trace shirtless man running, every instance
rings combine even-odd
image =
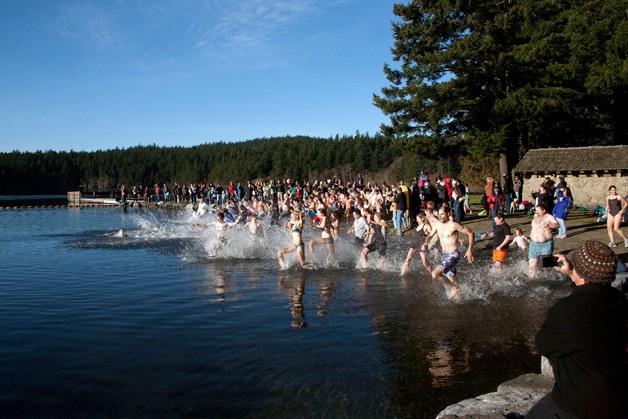
[[[535,207],[535,215],[532,221],[531,226],[530,240],[528,253],[529,265],[528,278],[532,279],[536,278],[538,261],[544,256],[549,256],[553,254],[554,246],[552,229],[558,229],[559,223],[552,214],[548,213],[545,205],[541,203]]]
[[[459,233],[467,234],[469,238],[469,244],[468,249],[465,255],[469,263],[473,263],[473,259],[472,250],[474,242],[474,232],[450,219],[451,208],[444,205],[439,210],[439,219],[432,222],[432,231],[426,236],[425,241],[422,247],[422,252],[426,252],[431,239],[437,233],[442,249],[442,260],[439,266],[433,269],[428,263],[426,267],[431,274],[432,278],[442,283],[446,288],[450,287],[452,290],[447,299],[452,299],[457,295],[461,295],[456,276],[456,265],[460,257],[458,249]]]

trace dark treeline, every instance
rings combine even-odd
[[[217,143],[188,147],[138,146],[126,149],[101,150],[92,152],[65,152],[49,151],[0,153],[0,195],[27,194],[56,194],[78,189],[80,184],[85,191],[99,190],[103,191],[118,188],[123,182],[127,185],[140,184],[149,185],[166,182],[172,183],[245,181],[260,178],[281,178],[304,179],[335,175],[349,177],[358,172],[383,172],[401,156],[402,152],[390,139],[378,134],[373,136],[357,133],[353,136],[345,136],[325,139],[302,136],[257,139],[235,143]]]

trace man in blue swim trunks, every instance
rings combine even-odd
[[[555,217],[549,213],[545,204],[541,203],[535,207],[535,215],[532,221],[531,226],[530,241],[528,253],[529,263],[529,270],[528,275],[529,279],[534,279],[537,275],[537,270],[538,262],[542,257],[552,255],[554,247],[553,236],[553,230],[558,228],[559,224]]]
[[[460,289],[457,282],[456,271],[456,265],[459,260],[460,256],[458,249],[459,233],[467,234],[469,238],[469,245],[465,255],[469,263],[473,263],[473,259],[472,250],[474,242],[474,235],[473,231],[457,223],[451,219],[451,209],[446,203],[439,208],[439,219],[432,222],[432,231],[428,234],[422,247],[423,252],[427,252],[429,242],[434,234],[438,234],[442,249],[442,260],[438,267],[432,269],[429,265],[426,267],[431,274],[432,278],[440,282],[447,288],[452,288],[447,298],[451,299],[460,294]]]

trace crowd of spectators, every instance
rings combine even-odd
[[[152,187],[141,185],[135,185],[128,189],[123,184],[120,188],[120,200],[125,201],[163,202],[189,203],[196,207],[202,198],[206,204],[222,207],[247,207],[257,213],[280,214],[293,209],[299,209],[305,211],[315,211],[321,205],[338,217],[351,221],[351,212],[358,207],[369,220],[376,212],[387,220],[392,220],[398,234],[410,227],[417,214],[423,209],[426,202],[433,201],[437,208],[444,202],[449,203],[454,212],[456,221],[460,223],[469,212],[469,189],[458,179],[438,177],[432,180],[426,171],[422,171],[409,184],[402,180],[391,184],[366,181],[361,173],[347,183],[338,177],[330,179],[297,181],[289,178],[239,182],[231,181],[227,186],[219,183],[163,184],[156,184]]]

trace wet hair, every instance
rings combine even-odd
[[[440,210],[443,210],[446,214],[450,214],[451,212],[451,208],[447,203],[443,203],[440,207],[439,211]]]
[[[610,187],[609,185],[608,191],[612,191],[610,190],[614,188],[617,189],[615,185],[611,185]]]

